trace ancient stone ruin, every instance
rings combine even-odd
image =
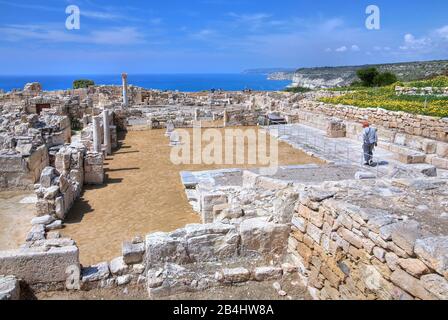
[[[99,289],[104,291],[135,286],[146,298],[157,299],[187,293],[193,294],[216,288],[230,288],[236,284],[248,286],[254,283],[274,281],[274,288],[279,297],[289,295],[278,282],[294,277],[294,286],[306,289],[308,299],[396,299],[448,299],[448,120],[376,109],[328,105],[318,101],[319,97],[337,94],[323,91],[300,94],[269,92],[213,92],[190,93],[149,90],[129,85],[127,75],[122,74],[123,86],[96,86],[85,89],[45,92],[38,83],[27,84],[23,90],[0,94],[0,187],[2,191],[31,190],[36,196],[34,217],[20,247],[0,252],[0,300],[21,299],[20,283],[26,284],[34,293]],[[107,157],[119,153],[119,133],[143,130],[161,130],[173,147],[180,143],[174,134],[178,128],[221,128],[257,126],[282,142],[315,158],[317,164],[280,166],[275,174],[266,174],[255,168],[236,168],[205,171],[183,171],[178,178],[185,190],[186,197],[201,221],[175,230],[152,233],[126,240],[116,258],[90,265],[82,265],[77,240],[61,236],[65,221],[70,218],[71,210],[80,200],[86,187],[108,187]],[[378,130],[380,140],[375,159],[376,168],[363,167],[360,134],[362,130],[361,121],[368,119]],[[286,124],[268,122],[274,118]]]

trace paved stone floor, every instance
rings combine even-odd
[[[301,124],[291,124],[289,125],[273,126],[266,128],[272,135],[289,144],[298,149],[303,150],[318,157],[334,163],[349,164],[357,166],[363,171],[374,173],[378,177],[403,177],[403,173],[407,177],[419,176],[415,173],[420,165],[412,165],[404,164],[398,161],[396,154],[377,146],[374,152],[374,162],[378,164],[376,167],[372,168],[363,165],[363,160],[362,141],[348,138],[328,138],[325,131]],[[447,176],[446,170],[439,170],[439,176]]]

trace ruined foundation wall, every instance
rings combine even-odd
[[[39,180],[41,172],[49,163],[48,151],[46,146],[41,146],[34,151],[30,156],[25,157],[19,154],[9,155],[5,154],[0,156],[0,190],[28,189],[32,189],[33,185]]]
[[[448,142],[448,119],[413,114],[402,112],[397,112],[374,108],[365,109],[352,106],[326,104],[308,100],[303,100],[300,104],[300,110],[307,111],[332,117],[336,117],[345,120],[357,121],[358,122],[367,119],[373,124],[388,129],[392,129],[399,132],[445,142]]]
[[[292,232],[289,239],[288,250],[297,262],[302,275],[310,292],[315,299],[329,300],[344,299],[447,299],[448,276],[446,262],[447,237],[424,236],[415,221],[399,221],[379,210],[367,210],[332,198],[329,194],[321,193],[317,195],[302,193],[292,220]]]

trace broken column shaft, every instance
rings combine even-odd
[[[128,90],[127,74],[125,73],[122,74],[122,78],[123,96],[123,104],[126,108],[128,105],[128,101],[127,88]]]
[[[93,151],[99,153],[101,153],[101,135],[100,118],[96,116],[94,116],[92,120],[93,124]]]
[[[112,153],[111,140],[110,125],[109,116],[109,112],[108,110],[104,110],[103,113],[103,118],[104,138],[104,145],[106,149],[107,154],[109,155]]]

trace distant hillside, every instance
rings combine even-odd
[[[382,72],[388,71],[396,74],[400,81],[410,81],[419,80],[448,73],[448,60],[441,60],[439,61],[413,62],[401,63],[356,66],[330,67],[306,68],[302,68],[295,71],[292,76],[294,86],[309,88],[325,88],[345,86],[349,85],[358,79],[356,74],[357,70],[367,67],[375,67]]]

